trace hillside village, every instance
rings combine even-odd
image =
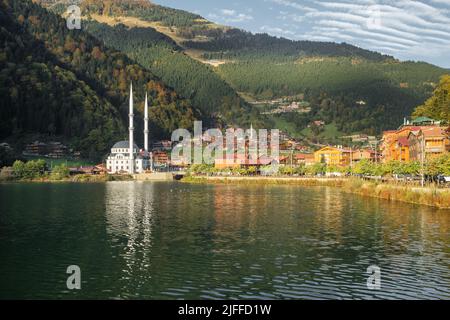
[[[8,1],[2,2],[2,34],[5,39],[0,65],[5,74],[12,76],[17,68],[26,73],[21,77],[6,77],[1,113],[0,167],[12,168],[15,160],[39,169],[39,174],[53,171],[54,166],[66,166],[69,173],[89,172],[110,174],[127,173],[125,165],[116,172],[108,172],[107,159],[115,142],[121,142],[125,136],[127,88],[131,80],[136,86],[136,117],[142,118],[144,92],[149,94],[149,122],[154,126],[148,151],[152,155],[153,170],[190,170],[187,159],[170,159],[173,143],[168,139],[175,128],[191,128],[194,121],[201,120],[220,128],[247,127],[252,123],[258,128],[280,128],[280,156],[276,159],[260,158],[252,162],[245,156],[238,159],[231,166],[219,157],[209,170],[237,174],[260,173],[262,168],[273,162],[281,165],[280,173],[293,175],[316,174],[347,174],[367,171],[364,164],[395,164],[396,170],[383,168],[387,173],[398,172],[424,173],[422,167],[448,154],[448,88],[450,81],[447,69],[423,63],[403,62],[382,54],[343,44],[326,44],[318,42],[292,41],[263,34],[254,34],[233,28],[222,28],[193,14],[142,2],[125,5],[120,1],[109,1],[107,8],[97,1],[83,1],[85,29],[78,33],[68,33],[63,20],[64,6],[57,1]],[[207,67],[189,54],[197,51],[199,59],[227,61],[219,66]],[[401,118],[410,114],[413,118],[396,128]],[[51,74],[55,82],[50,83],[42,74]],[[435,90],[435,97],[421,105]],[[33,165],[43,159],[46,167]],[[54,60],[47,60],[50,52]],[[205,41],[195,41],[199,36]]]
[[[363,163],[372,163],[376,165],[391,164],[395,163],[415,166],[417,173],[420,168],[419,163],[430,163],[443,156],[449,156],[450,148],[450,127],[428,117],[419,117],[413,120],[407,120],[395,130],[384,131],[380,139],[364,135],[354,135],[346,137],[353,145],[329,145],[321,147],[308,146],[284,133],[280,133],[279,157],[275,159],[267,155],[260,156],[256,159],[251,158],[249,147],[249,137],[244,138],[247,154],[243,155],[235,153],[233,157],[216,157],[213,166],[204,166],[200,170],[198,165],[191,165],[187,156],[171,160],[171,153],[176,144],[169,140],[163,140],[150,142],[149,149],[151,156],[152,167],[144,171],[150,174],[152,172],[190,170],[199,173],[220,173],[244,175],[249,173],[256,174],[261,173],[261,169],[275,163],[280,165],[279,174],[297,175],[312,174],[322,174],[334,176],[358,172],[358,167]],[[27,144],[23,153],[24,157],[49,159],[47,161],[62,159],[79,160],[79,153],[58,142],[45,143],[37,141]],[[105,161],[96,165],[68,166],[69,175],[84,174],[130,174],[124,166],[122,171],[118,170],[111,172]],[[204,132],[203,139],[203,148],[211,138]],[[226,141],[223,142],[224,153],[227,149]],[[128,141],[124,141],[125,148],[124,155]],[[2,143],[3,147],[8,144]],[[143,152],[142,148],[139,153]]]

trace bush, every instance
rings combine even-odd
[[[14,179],[13,170],[13,168],[11,167],[3,167],[0,172],[0,181],[9,181]]]
[[[448,176],[450,175],[450,153],[446,153],[446,154],[428,161],[425,168],[425,173],[429,175],[435,176],[439,174],[442,174]]]
[[[13,164],[13,175],[16,179],[20,179],[24,177],[25,171],[25,163],[19,160],[16,160]]]
[[[294,173],[294,168],[290,166],[280,166],[278,172],[281,175],[293,175]]]
[[[25,163],[19,160],[15,161],[13,165],[13,176],[17,179],[34,179],[42,177],[45,173],[46,167],[46,161],[39,159],[41,160],[29,161]]]
[[[326,171],[326,165],[321,163],[315,163],[315,164],[306,168],[306,172],[311,175],[313,175],[324,174]]]
[[[52,170],[50,177],[53,180],[61,180],[70,176],[70,171],[68,167],[66,165],[62,164],[58,166],[55,166]]]
[[[216,170],[213,165],[205,164],[194,164],[188,169],[189,173],[196,174],[203,174],[214,173]]]

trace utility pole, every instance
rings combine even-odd
[[[425,141],[423,132],[422,131],[421,149],[421,177],[421,186],[424,187],[425,178],[424,173],[425,175],[424,171],[425,153]]]
[[[353,174],[353,148],[352,150],[353,146],[350,145],[350,171],[352,176]]]
[[[378,161],[378,140],[376,140],[375,145],[375,162],[377,165]]]
[[[290,166],[292,169],[293,165],[293,146],[291,146],[290,161]]]

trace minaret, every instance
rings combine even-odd
[[[131,82],[130,90],[129,111],[129,161],[130,159],[129,173],[133,174],[134,172],[134,123],[133,102],[133,91],[132,84]]]
[[[147,92],[146,95],[145,99],[144,116],[144,148],[145,152],[148,152],[148,133],[149,135],[148,122],[149,118],[148,117],[148,103]]]
[[[253,139],[253,127],[251,122],[250,135],[250,139]]]

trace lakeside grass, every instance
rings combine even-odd
[[[111,181],[133,181],[133,177],[129,175],[108,175],[110,174],[102,175],[98,175],[81,174],[61,179],[52,179],[51,177],[47,176],[31,179],[8,179],[0,180],[0,183],[66,183],[70,182],[77,183],[99,183]]]
[[[394,201],[401,201],[407,203],[431,206],[442,209],[450,209],[450,189],[442,189],[432,185],[422,187],[404,184],[384,183],[372,181],[367,181],[356,178],[320,178],[268,177],[221,177],[189,176],[182,179],[182,182],[189,183],[211,183],[234,184],[266,184],[287,185],[285,184],[304,186],[320,186],[339,187],[343,192]]]

